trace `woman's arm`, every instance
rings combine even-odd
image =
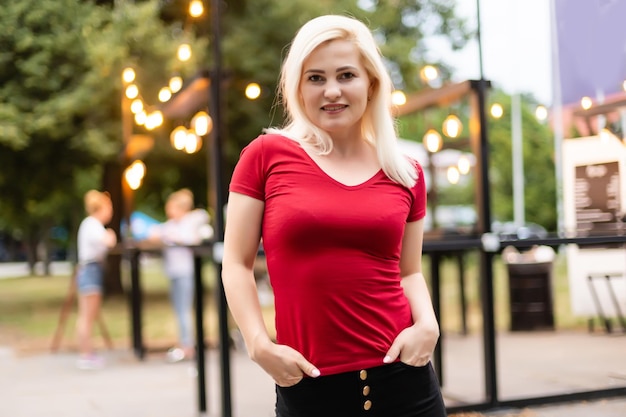
[[[253,270],[259,246],[264,205],[262,201],[237,193],[230,193],[226,219],[222,279],[230,310],[242,334],[249,356],[256,362],[281,386],[290,386],[300,381],[305,373],[311,376],[318,376],[320,372],[298,352],[287,346],[275,344],[271,339],[265,326],[257,293]]]
[[[428,287],[422,272],[422,252],[424,219],[406,224],[400,262],[401,283],[410,305],[414,324],[399,334],[389,350],[384,362],[392,362],[399,356],[402,361],[408,364],[419,366],[425,365],[429,360],[435,348],[439,335],[439,327],[434,311]]]
[[[254,359],[254,347],[256,343],[264,340],[270,341],[263,319],[261,308],[259,303],[253,269],[259,246],[261,233],[261,224],[264,207],[264,202],[238,193],[230,193],[227,208],[222,275],[224,287],[230,310],[241,332],[250,356]]]

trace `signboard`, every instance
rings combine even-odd
[[[626,208],[626,181],[622,178],[626,173],[626,149],[620,140],[614,136],[604,140],[598,137],[588,137],[563,140],[563,193],[564,225],[567,237],[608,236],[623,235],[625,228],[621,218]],[[616,316],[618,312],[613,301],[617,300],[622,311],[626,311],[626,248],[619,244],[606,244],[580,247],[571,243],[567,248],[567,266],[571,309],[576,316],[598,317],[599,312],[598,304],[606,316]],[[610,275],[610,282],[603,277]]]
[[[619,162],[614,161],[604,163],[581,165],[575,167],[574,197],[576,214],[576,236],[583,237],[596,235],[610,235],[623,234],[623,224],[621,220],[620,185]]]

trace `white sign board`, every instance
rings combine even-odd
[[[604,236],[625,235],[626,228],[622,220],[626,210],[626,147],[617,137],[602,138],[595,136],[583,138],[565,139],[563,145],[563,198],[565,235],[569,237]],[[574,315],[597,317],[601,311],[607,317],[617,316],[616,300],[622,313],[626,313],[626,248],[622,245],[599,245],[595,247],[582,247],[572,244],[567,247],[567,260],[571,305]]]

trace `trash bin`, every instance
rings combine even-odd
[[[525,253],[519,253],[514,247],[506,248],[503,252],[503,257],[507,267],[509,282],[510,324],[510,331],[554,330],[554,321],[552,287],[552,278],[554,251],[549,246],[536,247]]]

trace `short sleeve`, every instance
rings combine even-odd
[[[239,160],[236,165],[230,182],[229,191],[243,194],[259,200],[265,201],[265,184],[266,176],[264,167],[263,148],[263,137],[257,137],[245,147],[241,152]]]
[[[426,206],[427,198],[426,187],[423,169],[417,161],[413,161],[417,172],[417,177],[416,184],[411,189],[413,199],[409,214],[407,218],[407,222],[417,221],[425,217],[426,213]]]

